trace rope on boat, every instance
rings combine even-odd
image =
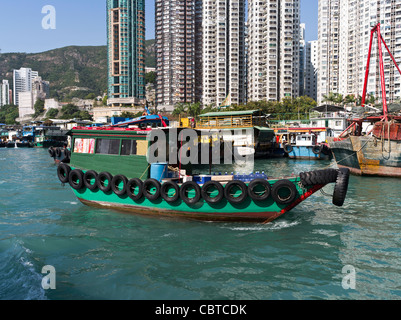
[[[371,136],[359,150],[353,152],[353,153],[339,161],[335,160],[337,165],[342,162],[358,153],[359,152],[366,147],[367,144],[374,138],[375,138],[372,134]],[[324,168],[328,168],[334,166],[331,164]]]

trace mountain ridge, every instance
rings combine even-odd
[[[55,98],[61,101],[68,100],[73,97],[83,98],[90,93],[97,95],[102,95],[107,89],[107,46],[80,46],[72,45],[64,47],[53,49],[38,53],[21,53],[17,52],[0,54],[0,81],[4,79],[9,80],[11,89],[13,85],[13,70],[23,67],[30,68],[38,72],[42,79],[50,82],[50,97]],[[155,56],[154,39],[145,41],[145,63],[147,67],[155,67]]]

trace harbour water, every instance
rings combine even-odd
[[[0,299],[57,300],[75,299],[192,300],[204,300],[331,299],[401,299],[401,199],[399,195],[401,180],[395,179],[350,177],[349,194],[344,206],[339,208],[332,205],[330,197],[319,192],[281,218],[269,224],[211,223],[143,217],[109,210],[94,209],[80,204],[68,186],[62,186],[56,176],[56,168],[45,149],[0,149]],[[254,169],[267,172],[268,176],[279,176],[322,168],[331,164],[327,161],[297,161],[286,159],[257,160]],[[42,268],[49,265],[54,267],[56,276],[56,288],[45,290],[42,286]],[[346,265],[355,269],[355,288],[343,286],[347,273],[341,273]],[[326,194],[332,193],[334,187],[328,186],[324,188]],[[213,167],[217,171],[230,171],[223,168]]]

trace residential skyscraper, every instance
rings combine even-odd
[[[318,41],[316,40],[314,41],[310,41],[306,43],[306,48],[305,53],[306,59],[305,66],[304,89],[304,95],[308,96],[316,101],[317,99],[317,87],[318,65],[318,55],[317,57]]]
[[[134,105],[143,104],[145,97],[145,60],[144,56],[145,36],[145,0],[107,0],[107,31],[108,53],[108,93],[109,103],[118,105],[125,104]]]
[[[277,101],[287,97],[299,97],[299,81],[300,27],[300,0],[249,0],[248,7],[248,101],[256,101],[260,100]]]
[[[8,80],[3,80],[1,84],[0,85],[0,106],[9,105],[10,103],[10,89]]]
[[[381,34],[397,62],[401,62],[401,13],[400,6],[396,0],[319,0],[319,45],[318,54],[319,58],[318,93],[318,101],[322,101],[323,97],[331,92],[346,95],[350,94],[356,96],[362,94],[370,39],[370,31],[377,23],[381,23]],[[387,99],[391,102],[401,97],[401,78],[383,45],[383,54]],[[381,99],[381,88],[379,68],[377,38],[374,37],[367,93],[374,95],[377,99]]]
[[[157,75],[156,80],[156,104],[159,109],[173,110],[175,105],[179,103],[193,103],[200,100],[201,91],[200,89],[201,83],[200,79],[202,61],[201,24],[202,14],[201,10],[202,4],[202,0],[156,0],[155,18],[156,24],[156,71]]]
[[[32,71],[32,69],[28,68],[21,68],[18,70],[13,70],[13,74],[14,102],[15,105],[19,106],[19,93],[32,91],[32,82],[34,78],[38,77],[38,72],[36,71]]]
[[[303,96],[304,95],[305,77],[305,52],[306,48],[305,35],[305,24],[301,22],[300,27],[300,41],[299,62],[299,96]]]
[[[246,98],[245,31],[245,0],[223,0],[219,1],[209,0],[203,0],[203,7],[203,98],[202,100],[204,105],[208,105],[219,106],[228,96],[232,104],[240,104],[245,102]]]

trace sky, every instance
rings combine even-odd
[[[11,1],[0,0],[1,5],[0,18],[0,53],[17,52],[35,53],[72,45],[86,45],[91,46],[106,45],[106,0],[15,0]],[[318,0],[301,0],[301,23],[306,23],[306,41],[317,40],[318,5]],[[146,24],[146,39],[154,39],[154,0],[145,0]],[[46,10],[41,11],[50,5],[55,8],[55,29],[46,27],[49,23],[50,11]]]

